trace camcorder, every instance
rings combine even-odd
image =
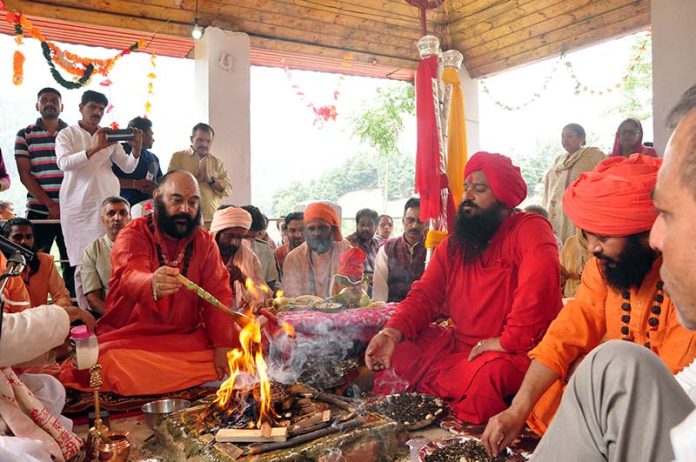
[[[115,142],[130,141],[134,139],[135,135],[135,130],[131,128],[126,129],[110,130],[106,130],[106,140],[110,142]]]

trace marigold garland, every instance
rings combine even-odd
[[[153,53],[150,58],[151,71],[147,74],[148,82],[147,86],[148,90],[144,109],[146,119],[151,113],[152,105],[151,98],[154,94],[153,87],[154,89],[154,81],[157,76],[154,71],[155,71],[157,65],[156,61],[157,59],[157,55]]]
[[[143,39],[137,41],[111,58],[105,59],[94,59],[81,57],[75,54],[62,49],[54,43],[45,39],[40,30],[33,25],[30,20],[21,13],[10,13],[6,16],[7,21],[15,30],[15,40],[20,46],[25,33],[41,42],[42,52],[50,68],[51,73],[56,81],[66,88],[71,89],[79,88],[87,84],[94,74],[100,74],[107,77],[113,67],[120,58],[134,51],[145,47],[146,43]],[[56,65],[77,78],[74,82],[68,81],[61,76]]]
[[[15,50],[13,58],[13,84],[17,86],[21,85],[23,82],[23,68],[25,57],[19,50]]]
[[[288,80],[296,94],[302,102],[305,102],[307,107],[311,109],[315,117],[313,125],[318,128],[323,128],[325,122],[331,121],[335,121],[338,114],[336,106],[340,96],[340,90],[344,80],[344,76],[340,75],[337,81],[336,88],[332,95],[333,103],[317,106],[312,101],[308,101],[306,95],[295,81],[289,67],[285,63],[284,59],[280,62],[284,64],[284,71]]]

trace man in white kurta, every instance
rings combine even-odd
[[[103,200],[111,196],[117,196],[120,191],[119,181],[112,171],[112,164],[116,164],[125,173],[132,173],[137,165],[142,143],[142,135],[137,129],[135,138],[131,143],[133,147],[131,155],[127,154],[119,143],[106,141],[106,130],[99,125],[109,101],[103,94],[89,90],[84,93],[79,107],[82,118],[77,124],[63,129],[56,138],[55,148],[58,167],[65,172],[59,195],[60,218],[68,254],[71,266],[79,266],[84,249],[103,234],[99,211]],[[79,268],[76,272],[76,290],[80,293]]]

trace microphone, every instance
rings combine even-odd
[[[11,255],[10,259],[7,261],[13,261],[12,258],[14,254],[19,253],[25,260],[24,264],[29,261],[35,257],[35,253],[32,251],[22,246],[21,246],[2,236],[0,236],[0,248],[4,251]]]

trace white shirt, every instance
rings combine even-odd
[[[670,438],[671,440],[676,462],[691,462],[696,461],[696,411],[693,411],[686,419],[670,431]],[[696,404],[696,359],[690,365],[674,376],[685,391],[691,400]]]
[[[108,197],[119,195],[120,189],[118,178],[114,174],[111,168],[114,163],[125,173],[132,173],[137,165],[138,159],[126,153],[118,142],[95,153],[91,158],[87,158],[86,151],[97,144],[97,138],[78,125],[73,125],[60,131],[56,139],[55,149],[58,167],[65,172],[60,191],[59,198],[61,215],[60,219],[71,267],[80,265],[84,248],[103,235],[104,232],[99,220],[101,202]]]

